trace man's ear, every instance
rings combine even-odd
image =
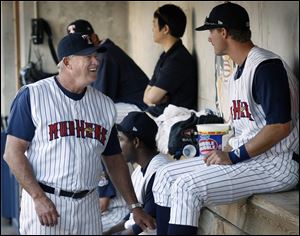
[[[170,34],[170,29],[168,25],[166,23],[162,29],[164,34]]]
[[[224,39],[225,37],[225,39],[229,36],[228,31],[226,28],[221,28],[221,33],[223,37]]]
[[[140,139],[137,137],[136,136],[133,140],[133,145],[136,149],[137,148],[140,146]]]
[[[63,60],[63,62],[66,68],[72,68],[69,62],[70,58],[69,60],[69,57],[64,57]]]

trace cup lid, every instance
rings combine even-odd
[[[228,132],[229,130],[230,125],[228,124],[197,124],[196,127],[197,127],[197,131],[200,132]]]

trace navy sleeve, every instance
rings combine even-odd
[[[12,104],[9,119],[7,133],[8,134],[27,141],[29,142],[33,139],[35,131],[35,126],[33,123],[31,114],[30,99],[29,89],[28,87],[24,87],[19,90],[19,91],[17,95]]]
[[[103,153],[102,154],[106,156],[108,156],[118,154],[122,152],[119,141],[117,134],[117,130],[115,125],[114,125],[111,132],[107,145]]]
[[[116,196],[116,190],[114,186],[107,173],[106,167],[103,162],[103,160],[101,160],[103,168],[103,172],[105,173],[105,177],[107,180],[107,184],[103,186],[98,186],[98,190],[99,198],[104,197],[108,197],[112,198]]]
[[[113,184],[109,178],[108,179],[108,184],[104,186],[98,187],[99,198],[103,197],[107,197],[112,198],[116,196],[116,190]]]
[[[144,208],[143,206],[144,211],[150,215],[154,218],[156,218],[156,207],[154,202],[154,198],[152,190],[153,183],[154,181],[155,175],[154,173],[148,183],[148,185],[146,190],[146,194],[144,204]],[[137,235],[143,231],[137,224],[135,224],[131,227],[136,236]]]
[[[285,69],[281,60],[277,59],[273,59],[265,61],[258,66],[255,72],[254,77],[252,91],[255,102],[261,105],[265,113],[266,117],[266,123],[269,124],[285,123],[291,120],[291,110],[290,93],[287,74]]]

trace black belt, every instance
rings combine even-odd
[[[56,193],[55,192],[55,188],[51,187],[39,182],[39,184],[44,191],[48,193],[55,194],[59,196],[72,197],[70,198],[79,199],[84,197],[88,194],[94,191],[95,189],[95,188],[91,190],[86,190],[78,192],[72,192],[61,190]]]

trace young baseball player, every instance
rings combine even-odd
[[[185,14],[181,8],[172,4],[167,4],[158,8],[154,13],[152,30],[154,42],[155,42],[161,45],[164,51],[161,55],[157,63],[152,77],[144,93],[144,101],[149,107],[146,111],[152,116],[156,117],[162,114],[165,108],[170,104],[180,107],[197,110],[197,87],[196,64],[194,59],[192,56],[182,43],[181,38],[185,32],[186,22],[186,18]]]
[[[132,210],[136,221],[143,229],[155,227],[153,218],[144,213],[137,200],[126,164],[122,155],[115,126],[116,114],[115,108],[111,99],[89,85],[96,80],[97,71],[100,65],[97,57],[99,52],[104,50],[103,48],[95,47],[84,37],[80,34],[71,34],[64,37],[58,44],[59,74],[21,88],[12,104],[5,152],[4,158],[23,189],[22,193],[20,219],[20,234],[47,235],[59,235],[63,234],[82,235],[98,235],[102,233],[101,226],[101,217],[96,188],[100,179],[102,169],[101,160],[101,154],[112,179]]]
[[[153,217],[156,218],[156,208],[153,197],[152,188],[156,170],[170,161],[169,160],[166,155],[158,153],[155,139],[158,128],[154,120],[148,116],[145,112],[130,112],[118,126],[117,126],[122,152],[127,162],[133,163],[137,163],[138,165],[133,172],[131,176],[135,192],[139,201],[142,205],[145,211]],[[118,232],[128,235],[139,235],[143,230],[135,223],[132,212],[130,213],[118,224],[113,227],[105,233],[110,234]],[[150,231],[148,229],[142,233],[145,234],[156,234],[156,231]]]
[[[99,39],[92,26],[88,21],[80,19],[69,24],[67,28],[67,33],[74,33],[76,32],[87,36],[95,46],[105,47],[107,49],[105,53],[101,55],[101,64],[97,76],[97,80],[92,83],[92,87],[98,89],[113,100],[117,109],[117,123],[120,123],[125,116],[131,111],[140,111],[146,109],[148,106],[143,101],[143,97],[144,91],[149,81],[149,79],[139,66],[118,46],[111,40],[109,38],[101,40]]]
[[[158,234],[196,234],[201,208],[207,205],[220,204],[227,204],[258,193],[266,193],[290,190],[296,186],[299,179],[299,164],[292,159],[299,154],[299,90],[298,81],[287,65],[278,55],[254,45],[251,40],[251,34],[248,14],[244,8],[231,2],[219,5],[212,9],[203,26],[197,28],[198,31],[209,30],[208,41],[212,44],[216,55],[229,55],[238,66],[229,83],[229,93],[231,105],[231,114],[235,135],[228,141],[232,148],[231,152],[217,151],[212,151],[203,159],[195,158],[168,164],[157,171],[153,187],[154,199],[158,206],[156,223]]]

